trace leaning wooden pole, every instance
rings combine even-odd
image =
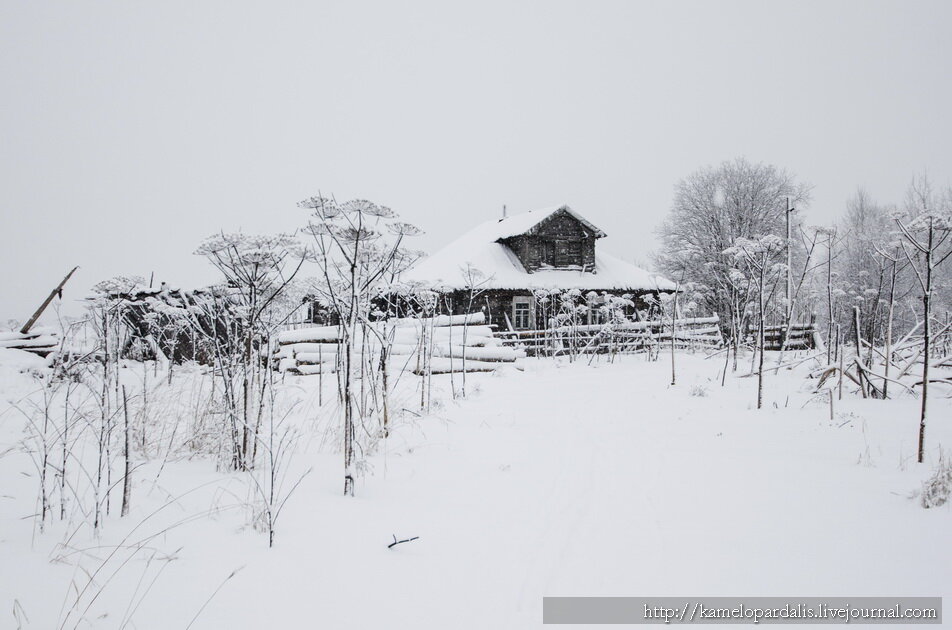
[[[928,237],[928,247],[925,251],[925,270],[926,276],[922,300],[923,304],[923,363],[922,386],[920,421],[918,440],[917,462],[921,464],[924,460],[925,438],[927,415],[927,408],[932,336],[931,320],[932,308],[931,297],[933,280],[934,228],[930,221]]]
[[[52,292],[48,296],[37,310],[20,330],[20,334],[27,334],[55,297],[60,294],[65,284],[79,267],[77,266],[68,272],[68,273]]]
[[[862,368],[862,364],[860,322],[859,306],[853,306],[854,316],[854,323],[855,343],[858,381],[863,398],[867,398],[867,391],[864,378],[864,373]]]
[[[887,325],[885,345],[885,358],[883,388],[883,399],[888,398],[888,386],[892,353],[892,344],[893,324],[895,300],[895,294],[897,271],[897,262],[893,260],[891,276],[889,305],[887,319]]]
[[[680,284],[676,286],[673,300],[672,317],[671,342],[670,346],[671,354],[671,387],[676,384],[675,346],[675,339],[677,320],[678,292],[680,289]]]
[[[784,333],[781,350],[781,358],[783,351],[787,346],[793,314],[793,292],[792,269],[792,251],[790,245],[792,239],[791,228],[791,214],[794,210],[791,204],[791,200],[788,195],[786,199],[785,222],[785,254],[786,258],[785,289],[785,319],[786,329]]]
[[[124,449],[125,467],[123,481],[122,503],[120,516],[124,517],[128,515],[130,506],[131,490],[131,486],[130,443],[130,430],[127,395],[125,386],[123,384],[122,389],[122,400],[124,416]]]

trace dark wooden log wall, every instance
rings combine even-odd
[[[555,213],[528,233],[505,239],[501,242],[511,249],[529,273],[545,268],[577,269],[594,272],[595,260],[595,235],[569,213],[561,211]]]
[[[547,324],[546,319],[558,312],[559,297],[555,295],[555,300],[553,304],[540,305],[532,291],[528,289],[495,289],[482,292],[473,300],[472,309],[469,309],[469,294],[465,291],[454,291],[450,296],[452,313],[444,309],[441,313],[454,314],[481,311],[486,315],[488,324],[495,325],[497,330],[508,330],[506,315],[512,320],[513,314],[513,300],[516,296],[529,298],[533,309],[533,328],[544,328]],[[658,293],[653,290],[630,291],[618,290],[594,290],[599,295],[607,294],[617,297],[630,296],[635,305],[629,316],[633,319],[638,319],[638,311],[645,311],[649,309],[640,298],[646,295]],[[577,303],[582,304],[586,303],[586,295],[591,291],[583,291]]]

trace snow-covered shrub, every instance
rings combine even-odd
[[[708,391],[704,386],[700,385],[694,385],[690,391],[690,395],[694,397],[707,397]]]
[[[923,508],[929,508],[941,506],[947,502],[952,494],[952,461],[941,456],[934,472],[928,479],[924,481],[920,497],[920,502]]]

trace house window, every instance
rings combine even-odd
[[[516,330],[524,330],[531,329],[532,325],[532,305],[530,297],[522,296],[513,297],[513,325]]]
[[[587,317],[587,323],[591,325],[603,324],[605,320],[603,308],[605,302],[605,297],[596,295],[594,293],[590,293],[586,298],[588,308]]]

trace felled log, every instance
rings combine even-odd
[[[454,325],[422,330],[418,327],[407,326],[395,327],[388,331],[388,337],[395,344],[414,344],[418,342],[421,336],[425,334],[426,338],[438,342],[444,342],[450,340],[461,343],[465,335],[468,346],[472,341],[474,345],[493,345],[493,332],[491,327],[486,325],[478,325],[458,326]],[[341,337],[341,330],[336,326],[321,326],[285,331],[278,334],[278,342],[281,346],[304,343],[321,343],[338,341]]]
[[[389,320],[388,324],[398,328],[411,327],[416,327],[416,328],[433,326],[437,327],[460,326],[482,324],[485,322],[485,314],[480,312],[461,315],[441,315],[431,318],[401,318]]]
[[[287,371],[297,372],[302,375],[311,375],[325,373],[333,373],[337,371],[336,365],[330,364],[322,364],[318,365],[297,365],[297,367]]]
[[[458,359],[460,364],[465,354],[467,364],[472,360],[492,362],[513,362],[517,359],[526,357],[526,353],[524,350],[504,347],[493,347],[489,348],[481,347],[470,347],[454,346],[450,347],[440,347],[434,348],[433,356]]]
[[[282,345],[297,343],[335,341],[339,339],[340,331],[338,326],[319,326],[287,331],[282,332],[278,334],[278,342]]]
[[[340,346],[335,343],[326,343],[306,342],[279,346],[275,351],[274,356],[279,359],[288,358],[294,358],[297,354],[307,353],[322,354],[336,356]]]
[[[451,339],[454,344],[462,344],[465,334],[467,345],[494,345],[493,333],[491,327],[483,325],[475,326],[453,326],[441,327],[425,330],[426,340],[438,343],[448,343]],[[394,328],[392,338],[393,344],[415,344],[419,342],[422,332],[418,329],[408,328]]]
[[[448,358],[434,358],[429,361],[429,372],[422,367],[413,369],[414,374],[420,376],[427,373],[438,374],[459,373],[463,372],[464,368],[462,360],[451,360]],[[465,372],[489,372],[494,371],[499,368],[500,362],[471,361],[467,360],[465,363]]]
[[[511,362],[521,358],[525,358],[526,354],[524,350],[506,347],[480,347],[437,345],[423,348],[422,354],[439,358],[455,358],[461,362],[465,354],[466,361]],[[338,354],[336,349],[332,352],[327,351],[315,352],[295,352],[293,356],[281,357],[291,359],[300,364],[307,364],[314,365],[326,363],[335,363],[338,359]],[[418,354],[421,350],[419,346],[392,346],[388,352],[388,356],[412,356]],[[354,360],[358,361],[363,355],[359,351],[354,353]]]
[[[296,353],[292,360],[296,361],[299,364],[310,365],[331,364],[335,364],[338,359],[337,353],[330,353],[324,352],[320,353],[310,352],[306,352],[302,353]],[[355,359],[361,355],[354,354]]]

